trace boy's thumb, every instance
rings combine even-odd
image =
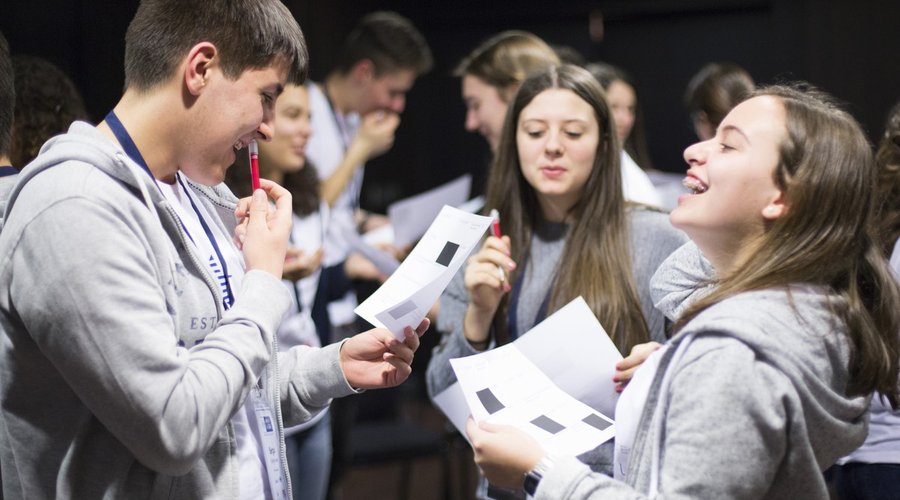
[[[268,203],[265,191],[258,189],[253,192],[249,209],[249,216],[252,224],[253,219],[259,219],[264,222],[268,209]]]

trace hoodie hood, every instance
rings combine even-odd
[[[848,364],[850,349],[846,328],[832,312],[839,298],[823,287],[796,285],[784,290],[768,290],[749,292],[725,300],[705,310],[687,325],[672,341],[676,344],[688,335],[727,335],[752,348],[760,362],[766,363],[780,371],[789,379],[801,402],[806,433],[800,435],[795,428],[790,438],[796,445],[808,445],[815,452],[817,462],[824,468],[863,442],[867,431],[865,417],[869,399],[865,396],[848,396],[847,391],[849,379]]]
[[[127,156],[122,149],[93,126],[85,122],[76,121],[70,126],[68,133],[54,137],[46,142],[35,159],[21,170],[15,187],[11,191],[6,208],[7,218],[14,205],[24,185],[36,176],[48,169],[66,161],[80,161],[93,166],[119,181],[136,193],[141,193],[146,205],[151,206],[157,201],[152,198],[153,191],[158,191],[155,187],[153,179]],[[156,192],[157,198],[161,199],[161,194]]]
[[[111,140],[94,126],[85,122],[76,121],[70,127],[67,133],[53,138],[46,142],[35,159],[24,168],[18,176],[16,184],[12,189],[6,205],[6,219],[12,209],[21,190],[31,179],[43,172],[64,162],[82,162],[90,165],[118,181],[143,202],[149,208],[166,206],[168,202],[156,186],[155,179],[129,157],[120,146]],[[192,187],[213,201],[213,206],[224,214],[223,220],[230,221],[237,200],[228,188],[221,184],[212,187],[201,185],[185,177],[184,180]],[[227,228],[232,231],[233,226]]]
[[[815,450],[818,463],[825,466],[861,444],[866,434],[865,413],[869,397],[848,395],[850,345],[846,327],[833,312],[841,299],[824,286],[794,285],[787,288],[748,292],[723,300],[700,313],[671,340],[673,344],[679,343],[688,335],[721,335],[733,337],[753,349],[761,362],[770,364],[789,379],[802,402],[803,415],[799,417],[806,421],[807,435],[790,437],[804,440]],[[660,267],[651,281],[651,292],[655,304],[669,319],[676,320],[692,304],[712,291],[715,286],[713,267],[692,241],[677,250]]]

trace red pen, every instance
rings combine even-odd
[[[258,146],[256,140],[252,140],[248,146],[250,162],[251,172],[252,188],[254,191],[260,188],[258,157]]]
[[[502,237],[500,229],[500,216],[498,210],[492,208],[490,212],[490,217],[492,218],[491,229],[492,235],[498,239]],[[499,277],[501,284],[505,283],[506,279],[506,275],[505,271],[502,266],[497,266]]]
[[[492,236],[500,239],[502,235],[500,229],[500,218],[499,213],[497,209],[491,209],[490,214],[491,219],[492,217],[491,231],[492,229]]]

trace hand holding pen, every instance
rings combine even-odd
[[[490,217],[492,218],[491,228],[492,236],[498,239],[502,239],[502,235],[500,229],[500,223],[499,212],[495,209],[491,209],[490,213]],[[502,265],[497,265],[498,276],[501,283],[507,286],[506,279],[506,273]]]
[[[487,238],[479,251],[470,257],[465,273],[465,284],[468,291],[470,300],[464,323],[464,334],[473,346],[479,345],[488,339],[490,324],[504,294],[511,292],[510,273],[516,269],[516,264],[511,258],[511,246],[510,237],[500,234],[499,215],[493,210],[492,235]]]

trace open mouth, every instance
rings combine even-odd
[[[684,178],[682,182],[683,186],[688,189],[694,194],[702,194],[708,190],[708,186],[697,178],[692,176],[689,176]]]

